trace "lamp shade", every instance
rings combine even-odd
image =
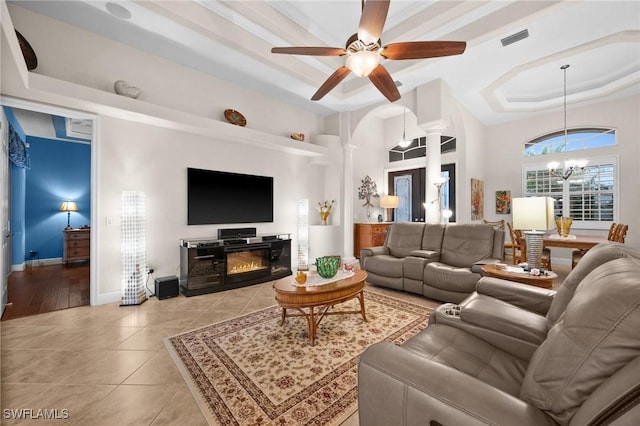
[[[64,201],[61,205],[59,210],[61,211],[68,212],[77,212],[78,208],[76,203],[72,201]]]
[[[383,195],[381,196],[380,197],[380,207],[383,208],[397,208],[399,204],[399,198],[398,196],[388,195]]]
[[[524,198],[512,198],[513,225],[514,229],[529,230],[547,230],[554,227],[554,200],[550,197],[528,197]]]

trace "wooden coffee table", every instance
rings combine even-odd
[[[546,275],[535,276],[530,274],[527,272],[513,272],[506,270],[499,269],[493,264],[481,265],[481,270],[485,276],[499,278],[545,288],[552,288],[554,279],[557,278],[557,274],[551,271],[546,271]]]
[[[309,329],[309,336],[312,347],[315,343],[316,332],[322,319],[325,315],[361,314],[364,321],[367,322],[363,292],[367,275],[365,271],[355,270],[353,276],[324,285],[299,287],[293,285],[294,277],[290,276],[276,281],[273,285],[276,295],[276,300],[282,309],[280,326],[288,317],[304,316],[307,320]],[[358,297],[360,304],[360,310],[328,311],[335,305],[352,299]],[[290,314],[287,310],[295,310],[299,313]]]

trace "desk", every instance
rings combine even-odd
[[[548,234],[543,237],[543,247],[555,247],[570,248],[582,250],[587,250],[598,244],[608,242],[607,237],[597,236],[579,235],[575,235],[575,238],[551,238],[551,234]]]

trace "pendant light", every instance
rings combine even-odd
[[[402,148],[407,148],[412,142],[413,141],[407,139],[406,136],[406,108],[404,109],[403,126],[403,132],[402,139],[398,142],[398,146]]]
[[[564,165],[564,169],[560,168],[559,169],[560,163],[556,162],[551,162],[547,164],[547,167],[551,176],[562,178],[565,182],[572,174],[584,171],[584,169],[588,162],[587,160],[572,160],[565,157]],[[564,140],[563,151],[566,152],[568,141],[567,118],[567,77],[566,79],[567,69],[571,66],[567,64],[560,67],[564,72]]]

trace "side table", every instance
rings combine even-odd
[[[527,272],[522,272],[514,271],[515,267],[507,267],[507,269],[499,269],[493,264],[481,265],[481,270],[484,276],[499,278],[535,286],[548,289],[552,288],[553,282],[557,277],[557,274],[551,271],[546,271],[546,275],[535,276]]]

